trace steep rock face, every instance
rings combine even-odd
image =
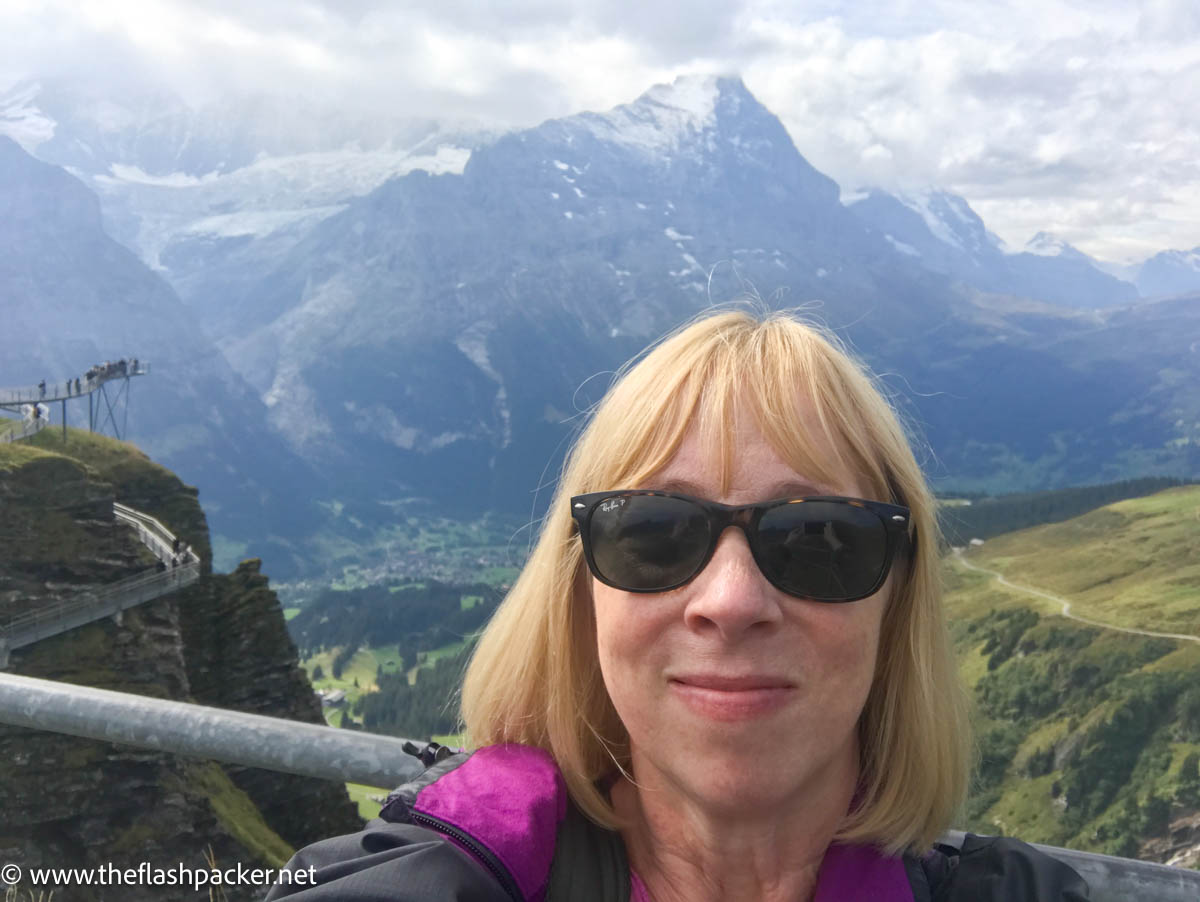
[[[298,843],[357,828],[361,822],[341,785],[220,767],[216,764],[46,732],[0,726],[0,856],[25,867],[137,866],[142,860],[160,868],[205,867],[209,849],[218,865],[279,866]],[[300,670],[277,603],[253,564],[230,577],[208,576],[188,589],[14,651],[9,669],[20,674],[156,697],[200,701],[254,712],[321,722],[320,711]],[[0,448],[0,600],[6,613],[17,613],[147,570],[151,562],[132,530],[112,518],[114,497],[160,519],[208,560],[207,529],[194,490],[126,445],[72,431],[65,449],[57,435],[44,434],[29,443]],[[123,887],[121,899],[192,899],[191,888]],[[252,887],[231,887],[230,900],[262,896]],[[73,889],[70,898],[100,899],[106,896]],[[189,681],[194,671],[200,686],[198,698]],[[77,460],[47,449],[56,444]],[[230,644],[227,655],[216,652],[221,641]]]
[[[298,663],[297,650],[283,625],[282,609],[257,560],[244,561],[233,574],[216,575],[181,592],[179,600],[180,621],[192,698],[202,704],[320,724],[324,722],[320,704]],[[264,818],[286,841],[297,847],[358,827],[356,808],[339,787],[307,778],[265,770],[228,765],[223,768],[263,813]]]

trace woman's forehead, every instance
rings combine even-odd
[[[686,430],[675,453],[660,470],[645,481],[645,486],[713,498],[720,494],[737,501],[826,494],[861,495],[857,481],[844,463],[847,457],[825,433],[815,416],[801,416],[799,425],[803,426],[804,444],[772,441],[759,425],[756,418],[743,405],[727,423],[695,422]]]

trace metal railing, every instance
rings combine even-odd
[[[0,722],[25,727],[311,777],[362,784],[389,789],[414,778],[424,770],[424,764],[404,750],[403,739],[118,692],[0,672]]]
[[[136,369],[128,365],[123,373],[114,368],[111,372],[98,372],[92,380],[85,379],[85,373],[79,376],[79,390],[75,391],[75,377],[59,382],[12,388],[0,388],[0,407],[14,407],[21,404],[67,400],[84,396],[99,389],[104,383],[115,380],[144,375],[149,372],[149,364],[139,360]]]
[[[0,722],[180,754],[342,782],[353,782],[389,789],[415,778],[425,767],[404,749],[407,740],[116,692],[9,674],[0,674]],[[1093,902],[1195,902],[1200,898],[1200,871],[1048,846],[1037,845],[1041,851],[1072,866],[1089,883]],[[951,845],[961,845],[963,834],[951,831],[943,840]]]
[[[97,589],[86,591],[77,596],[15,615],[10,615],[0,620],[0,640],[9,651],[103,618],[178,590],[196,581],[200,575],[200,564],[196,561],[160,572],[143,573]]]
[[[113,502],[114,517],[126,523],[134,528],[140,541],[162,562],[169,566],[178,558],[182,557],[181,564],[200,564],[200,558],[188,547],[185,551],[179,552],[174,551],[175,535],[155,518],[118,502]]]
[[[19,422],[19,427],[0,432],[0,442],[13,442],[33,435],[45,428],[49,425],[49,420],[43,416],[36,419],[30,419],[19,421],[4,420],[0,422]]]
[[[174,552],[174,535],[155,518],[118,503],[113,503],[114,517],[134,527],[140,541],[148,547],[165,568],[161,571],[144,572],[97,589],[85,591],[76,596],[0,619],[0,666],[6,666],[9,652],[174,592],[197,581],[200,577],[201,561],[193,550]]]

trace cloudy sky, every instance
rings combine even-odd
[[[200,104],[234,93],[304,94],[321,102],[420,115],[478,117],[518,127],[585,109],[603,109],[631,100],[652,84],[694,72],[739,73],[753,93],[782,119],[802,154],[848,189],[869,184],[916,190],[936,186],[961,194],[1009,244],[1020,248],[1039,229],[1053,231],[1095,256],[1114,261],[1139,260],[1159,250],[1200,246],[1200,4],[1193,0],[929,0],[781,2],[777,0],[701,0],[683,5],[655,0],[516,0],[504,3],[350,0],[73,0],[0,0],[0,87],[31,76],[76,79],[119,96],[132,85],[161,84]]]

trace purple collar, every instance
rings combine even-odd
[[[914,897],[902,858],[886,856],[874,847],[834,843],[827,850],[819,872],[814,902],[913,902]]]

